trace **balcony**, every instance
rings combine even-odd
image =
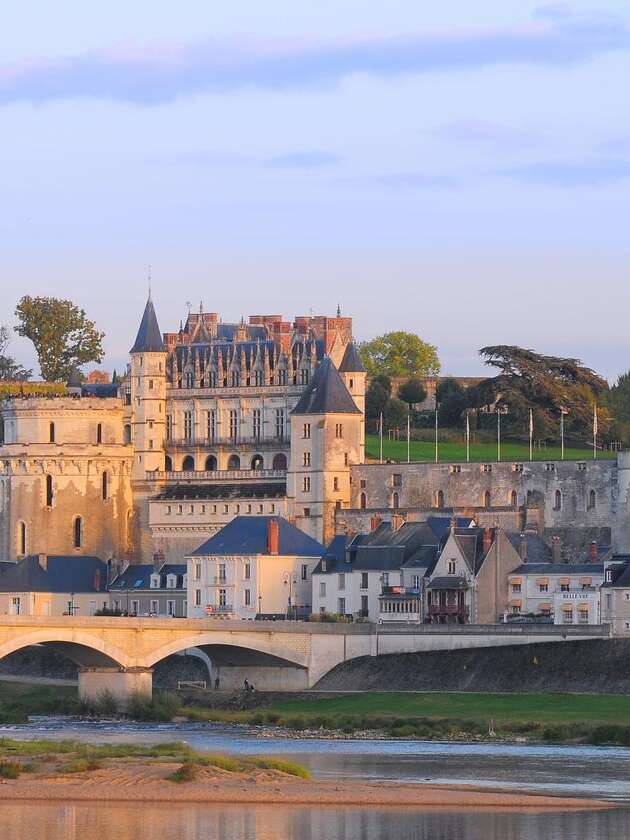
[[[232,605],[208,605],[206,608],[206,613],[210,616],[216,615],[221,616],[229,615],[234,613],[234,609]]]
[[[414,596],[420,596],[421,592],[421,587],[389,586],[382,586],[382,596],[395,596],[399,595]]]
[[[260,469],[262,470],[228,470],[198,471],[194,470],[184,471],[153,471],[145,473],[147,480],[171,481],[175,482],[186,481],[210,481],[223,482],[236,480],[257,481],[286,481],[287,470]]]
[[[220,576],[216,576],[211,579],[211,585],[222,587],[235,586],[235,582],[228,581],[225,577]]]
[[[434,616],[454,616],[466,619],[468,616],[468,609],[458,604],[436,604],[438,605],[431,604],[429,607],[429,615]]]
[[[167,437],[165,444],[166,450],[180,450],[222,448],[247,448],[262,449],[269,448],[276,449],[290,446],[290,438],[288,434],[265,437],[261,435],[239,435],[234,435],[206,437],[193,436],[183,437]]]

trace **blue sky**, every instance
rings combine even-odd
[[[363,0],[183,2],[27,2],[4,9],[0,46],[0,184],[0,323],[12,323],[15,301],[23,294],[52,294],[77,300],[107,333],[105,366],[122,368],[147,295],[147,265],[152,264],[153,294],[163,330],[176,328],[190,301],[231,319],[258,312],[334,312],[338,302],[354,319],[359,340],[392,329],[411,329],[438,345],[445,373],[474,374],[481,370],[476,351],[485,344],[512,343],[579,357],[611,378],[630,367],[628,202],[630,185],[630,8],[619,0],[541,4],[513,0],[429,3],[407,0],[367,3]],[[29,343],[15,338],[10,352],[33,365]]]

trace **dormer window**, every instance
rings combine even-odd
[[[448,561],[448,574],[451,575],[455,575],[456,573],[456,559],[452,559]]]
[[[327,572],[327,561],[324,559],[322,559],[321,564],[321,571],[323,572]]]
[[[176,588],[176,576],[171,574],[170,573],[167,577],[167,588]]]
[[[612,582],[612,571],[608,569],[605,573],[605,581],[609,583]]]
[[[154,589],[156,588],[160,588],[160,575],[158,574],[153,574],[151,575],[150,584],[150,588]]]

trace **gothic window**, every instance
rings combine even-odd
[[[102,441],[102,425],[103,424],[99,423],[96,428],[96,443],[101,445]]]
[[[392,500],[392,506],[394,509],[398,509],[400,505],[400,499],[399,495],[396,491],[393,495]]]
[[[595,490],[591,489],[589,493],[588,502],[588,509],[590,510],[594,510],[596,506],[596,495]]]
[[[131,444],[131,424],[125,424],[124,429],[124,444]],[[167,433],[169,438],[172,432],[172,427]],[[167,431],[169,427],[168,424],[169,419],[167,416]]]
[[[75,549],[81,548],[83,544],[83,522],[82,517],[78,516],[74,518],[73,527],[73,544]]]
[[[263,385],[264,384],[263,379],[264,379],[263,372],[259,370],[257,370],[254,374],[254,384],[259,387]]]
[[[46,507],[52,507],[53,501],[53,479],[51,475],[46,475]]]
[[[335,435],[337,439],[342,439],[343,437],[343,425],[338,423],[335,427]]]
[[[52,422],[49,425],[49,442],[51,443],[55,443],[55,424],[56,423]]]
[[[253,435],[255,439],[260,439],[262,431],[262,413],[260,409],[253,409]]]
[[[239,470],[241,466],[239,455],[233,454],[229,458],[227,466],[228,470]]]
[[[102,496],[103,500],[107,500],[109,496],[109,478],[108,474],[105,470],[102,474]]]
[[[213,409],[207,411],[207,422],[206,435],[208,440],[214,441],[216,436],[216,411]]]
[[[310,492],[311,488],[311,480],[309,476],[304,476],[303,479],[303,492],[306,493]]]
[[[192,440],[193,422],[193,415],[192,411],[184,411],[184,436],[185,440]]]
[[[556,490],[554,498],[554,511],[560,511],[562,507],[562,495],[560,490]]]
[[[238,414],[237,410],[229,410],[229,434],[231,440],[236,440],[238,436],[239,428],[238,418]]]
[[[311,435],[311,427],[310,423],[305,423],[303,426],[303,436],[302,434],[303,439],[310,439]]]
[[[27,532],[26,525],[23,521],[18,523],[17,540],[17,554],[21,556],[26,555],[27,539]]]
[[[445,502],[444,501],[444,494],[442,490],[438,490],[436,496],[436,505],[437,509],[442,510],[444,507]]]
[[[173,470],[172,461],[171,457],[167,455],[166,457],[165,455],[165,471],[170,472]]]
[[[362,509],[366,509],[367,507],[367,496],[365,492],[362,492],[360,496],[360,508]]]
[[[216,372],[212,371],[211,371],[208,376],[208,384],[210,388],[216,388],[217,384],[217,377]]]
[[[251,469],[256,471],[257,470],[263,470],[263,457],[258,454],[252,458],[251,465]]]
[[[311,453],[309,452],[304,452],[303,455],[303,466],[308,467],[312,466],[311,465]]]
[[[512,490],[510,496],[510,505],[512,509],[516,509],[518,505],[517,494],[516,490]]]
[[[217,460],[214,455],[210,455],[206,457],[205,464],[205,471],[217,471]]]
[[[483,499],[483,507],[487,509],[491,508],[491,495],[490,491],[486,491],[484,494]]]
[[[276,438],[282,440],[284,436],[285,416],[284,409],[276,409],[275,414],[275,432]]]
[[[274,456],[272,467],[274,470],[285,471],[287,470],[287,457],[283,453],[279,453]]]
[[[182,465],[182,471],[194,471],[195,467],[194,457],[189,455],[184,458]]]

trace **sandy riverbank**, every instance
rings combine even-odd
[[[212,768],[203,768],[193,781],[177,784],[167,778],[181,765],[166,763],[126,762],[79,774],[58,773],[25,775],[16,780],[0,780],[0,802],[9,800],[209,803],[381,807],[439,808],[450,810],[468,808],[480,809],[557,810],[590,810],[614,807],[612,802],[537,795],[524,792],[500,792],[463,787],[377,783],[313,781],[290,777],[281,772],[264,770],[245,773],[228,773]]]

